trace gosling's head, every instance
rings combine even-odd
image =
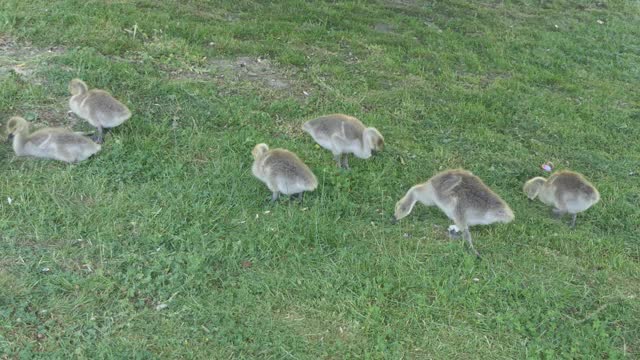
[[[72,79],[69,84],[69,89],[70,93],[74,96],[82,94],[88,91],[88,88],[85,82],[80,79],[75,78],[77,79]]]
[[[546,179],[541,177],[536,177],[529,180],[524,184],[523,189],[523,190],[529,199],[531,200],[535,199],[538,195],[542,186],[546,183]]]
[[[15,116],[10,118],[6,125],[7,126],[8,140],[12,140],[16,133],[21,131],[25,128],[29,126],[27,122],[24,118]]]
[[[384,146],[384,139],[382,135],[376,128],[370,127],[365,130],[366,136],[369,142],[369,146],[374,154],[383,150]]]
[[[407,201],[409,200],[405,196],[404,198],[398,201],[395,206],[394,217],[394,222],[396,222],[410,214],[414,205],[415,204],[411,201]]]
[[[268,145],[264,143],[260,143],[255,146],[252,151],[252,155],[254,159],[257,159],[263,156],[269,149]]]
[[[508,223],[514,220],[515,217],[513,212],[510,207],[509,207],[505,204],[504,208],[499,209],[492,212],[492,216],[495,220],[497,222],[504,223]]]

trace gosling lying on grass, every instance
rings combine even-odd
[[[20,117],[12,117],[7,123],[7,131],[9,135],[9,140],[13,139],[13,147],[14,151],[17,156],[31,156],[58,160],[70,163],[82,161],[101,150],[101,146],[95,143],[90,139],[86,137],[68,130],[60,128],[47,128],[41,129],[29,134],[29,123],[24,119]]]
[[[514,219],[514,214],[509,206],[477,177],[470,172],[458,168],[458,170],[447,170],[437,174],[424,183],[412,187],[400,201],[396,204],[394,217],[396,221],[401,219],[408,215],[418,201],[427,206],[436,206],[448,216],[463,233],[464,238],[475,255],[481,257],[473,245],[469,227],[475,225],[488,225],[496,222],[507,223]]]
[[[96,89],[89,90],[86,84],[81,79],[72,79],[69,85],[69,90],[72,95],[69,101],[70,110],[81,118],[86,120],[97,129],[98,134],[94,141],[99,143],[103,143],[103,129],[116,127],[131,117],[131,111],[123,104],[110,95],[108,92]]]
[[[529,180],[524,184],[523,190],[530,200],[534,200],[537,196],[543,203],[554,207],[553,212],[556,217],[560,217],[567,213],[571,214],[572,218],[570,226],[575,227],[577,213],[585,211],[595,204],[600,200],[600,195],[597,189],[579,173],[568,171],[559,171],[551,175],[548,179],[540,177],[536,177]]]
[[[252,168],[253,175],[266,184],[268,188],[272,191],[272,202],[276,201],[280,194],[292,195],[297,194],[302,201],[304,191],[312,191],[316,189],[318,183],[315,176],[296,154],[284,149],[276,149],[270,150],[267,144],[262,143],[256,145],[252,151],[254,162]]]
[[[382,150],[384,143],[384,139],[378,130],[372,127],[366,128],[357,118],[341,114],[334,114],[320,117],[309,121],[303,124],[302,129],[311,135],[318,144],[324,148],[332,152],[338,167],[349,168],[348,161],[348,154],[353,153],[357,158],[367,159],[371,156],[373,152]]]

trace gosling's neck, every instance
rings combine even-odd
[[[360,140],[359,143],[360,146],[354,151],[354,155],[359,158],[366,159],[370,157],[371,157],[372,153],[371,145],[372,141],[371,142],[370,136],[367,131],[364,131]]]
[[[266,151],[265,153],[255,157],[254,162],[252,166],[252,171],[254,175],[258,176],[263,174],[264,167],[263,166],[263,162],[266,156]]]
[[[408,208],[412,209],[418,201],[426,205],[429,205],[433,203],[431,199],[427,184],[420,184],[412,187],[406,194],[401,201],[402,201],[404,205],[409,205]]]
[[[423,184],[416,185],[411,188],[409,192],[414,203],[419,200],[422,204],[429,206],[434,204],[432,187],[430,183],[425,183]]]
[[[548,184],[548,180],[544,179],[543,181],[540,181],[540,189],[537,195],[538,199],[545,204],[553,206],[556,201],[556,194],[555,187],[551,184],[549,184],[553,186],[544,186]]]
[[[27,140],[28,134],[27,136],[28,130],[27,128],[24,128],[19,131],[18,131],[14,134],[13,143],[13,148],[15,153],[20,156],[24,154],[24,147]]]
[[[415,189],[416,185],[409,190],[401,200],[402,204],[406,208],[411,209],[408,211],[411,211],[415,205],[417,201],[416,193]]]
[[[83,101],[86,97],[88,92],[86,91],[80,91],[71,97],[70,101],[79,103]]]
[[[545,187],[546,183],[547,185],[548,179],[541,177],[537,177],[535,178],[534,178],[530,186],[532,186],[537,192],[535,196],[531,199],[539,198],[542,202],[547,202],[543,199],[547,199],[549,198],[548,194],[549,192],[547,188]]]
[[[73,81],[72,84],[72,95],[74,96],[86,94],[88,92],[88,88],[86,84],[83,81],[79,80],[74,83]]]

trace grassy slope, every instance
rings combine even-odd
[[[327,3],[231,1],[227,3],[196,1],[2,1],[0,31],[24,44],[65,49],[45,58],[27,58],[37,80],[6,72],[0,79],[0,114],[26,114],[37,124],[45,111],[65,112],[68,79],[79,76],[94,86],[110,89],[135,111],[132,120],[109,135],[100,155],[78,166],[14,157],[7,143],[0,150],[0,354],[95,357],[244,357],[301,358],[386,357],[480,358],[640,356],[640,264],[639,225],[640,115],[637,91],[640,80],[640,8],[633,2],[613,1],[605,5],[580,1],[528,2],[357,2]],[[448,167],[464,167],[478,174],[510,203],[517,215],[514,224],[473,229],[476,245],[487,261],[476,262],[458,242],[447,241],[443,231],[449,223],[438,210],[421,207],[395,227],[388,223],[394,203],[411,186]],[[352,160],[352,172],[338,174],[328,152],[319,150],[297,127],[305,119],[330,112],[348,112],[381,129],[388,143],[385,153],[369,161]],[[585,173],[601,189],[602,202],[579,218],[575,231],[548,217],[549,209],[522,196],[521,185],[529,177],[540,175],[539,164],[546,161]],[[250,147],[263,141],[299,152],[322,182],[302,207],[288,202],[267,206],[268,190],[250,175]],[[216,60],[245,56],[269,58],[293,85],[282,92],[253,82],[217,76]]]

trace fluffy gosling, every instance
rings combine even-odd
[[[69,163],[73,163],[85,160],[100,150],[101,146],[90,139],[84,136],[62,128],[47,128],[41,129],[29,134],[29,123],[24,119],[20,117],[12,117],[7,123],[7,129],[9,140],[13,139],[13,147],[14,151],[17,156],[31,156],[59,160]]]
[[[552,211],[557,218],[567,213],[571,214],[572,218],[570,226],[575,227],[577,213],[585,211],[595,204],[600,200],[600,195],[597,189],[579,173],[568,171],[559,171],[551,175],[548,179],[540,177],[536,177],[529,180],[524,184],[523,190],[529,199],[533,200],[537,197],[545,204],[554,207]]]
[[[320,117],[309,121],[303,124],[302,129],[311,135],[316,142],[324,148],[332,152],[338,167],[349,168],[348,161],[348,154],[353,153],[357,158],[367,159],[372,156],[372,152],[381,151],[384,145],[384,139],[378,130],[372,127],[365,127],[362,122],[356,118],[342,114],[335,114]]]
[[[268,188],[272,191],[272,202],[276,201],[280,194],[292,195],[297,194],[302,201],[304,191],[312,191],[316,189],[318,183],[316,178],[312,171],[303,162],[296,154],[284,149],[276,149],[270,150],[267,144],[262,143],[256,145],[252,151],[254,162],[252,166],[252,172],[254,176],[266,184]]]
[[[424,183],[412,187],[400,201],[396,204],[394,217],[396,221],[401,219],[408,215],[418,201],[427,206],[436,206],[448,216],[463,233],[464,238],[476,256],[480,257],[479,252],[475,249],[468,227],[475,225],[488,225],[496,222],[507,223],[514,219],[514,215],[511,209],[501,198],[482,182],[480,178],[465,170],[459,169],[457,170],[447,170],[437,174]]]
[[[96,89],[88,90],[86,83],[79,79],[73,79],[69,84],[69,90],[72,95],[69,101],[70,110],[81,118],[87,121],[97,129],[98,134],[95,139],[97,143],[103,143],[103,129],[116,127],[131,117],[131,113],[128,108],[105,91]]]

